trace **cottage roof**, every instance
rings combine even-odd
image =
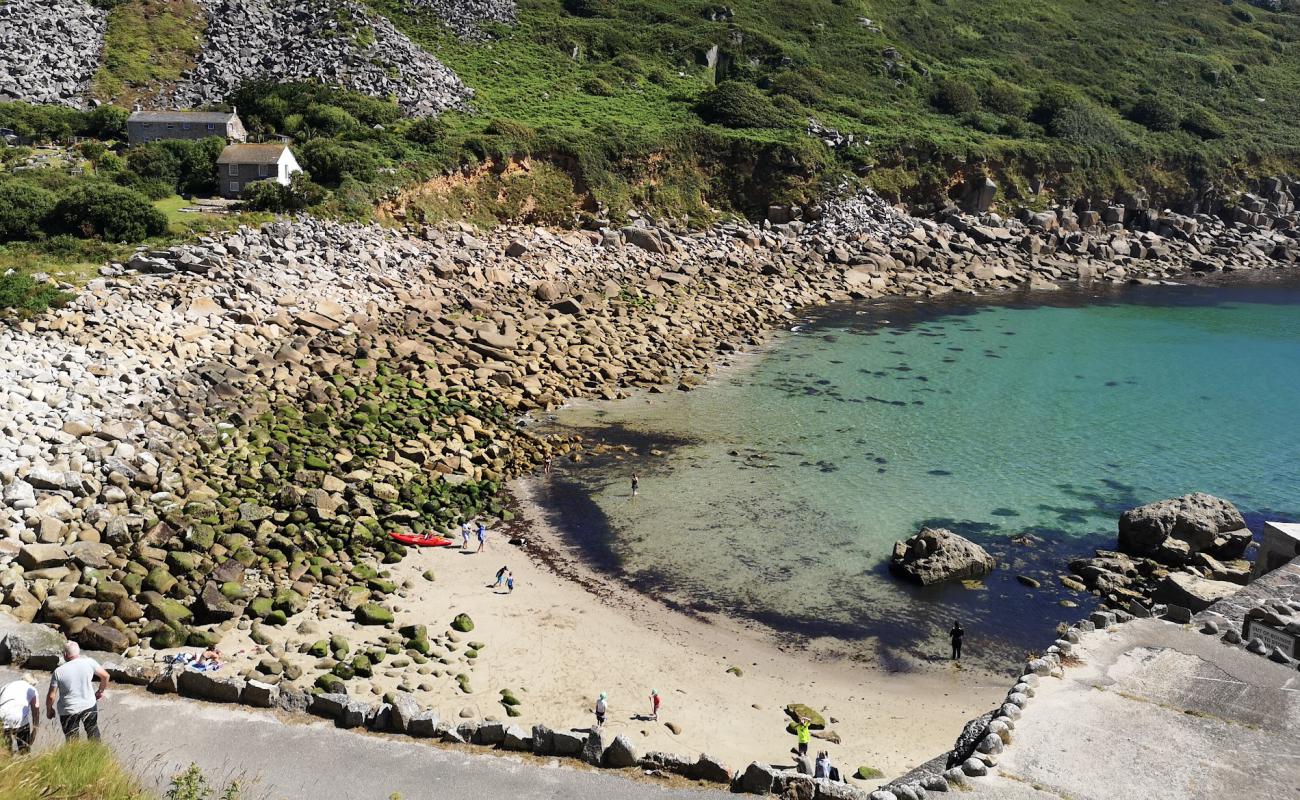
[[[287,145],[279,143],[271,144],[233,144],[225,147],[217,160],[217,164],[276,164],[287,149]]]
[[[212,112],[194,111],[164,110],[162,111],[135,111],[128,117],[128,122],[221,124],[232,122],[238,117],[234,112]]]

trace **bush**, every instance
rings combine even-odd
[[[583,82],[581,87],[584,92],[593,96],[608,97],[614,95],[614,88],[606,81],[597,77],[592,77]]]
[[[1025,93],[1018,87],[1006,81],[993,81],[985,89],[983,96],[983,106],[992,111],[1010,117],[1022,119],[1028,114],[1030,105]]]
[[[969,84],[959,80],[950,78],[943,78],[936,83],[930,97],[930,102],[938,109],[946,113],[956,115],[976,111],[980,108],[979,96]]]
[[[125,187],[101,183],[87,183],[75,187],[57,202],[52,215],[55,224],[66,230],[88,237],[97,235],[107,240],[135,242],[151,236],[161,235],[167,230],[166,215],[153,207],[145,197]]]
[[[1164,132],[1175,130],[1179,125],[1181,116],[1176,106],[1165,98],[1157,95],[1145,95],[1137,100],[1130,109],[1127,116],[1131,120],[1153,131]]]
[[[357,128],[360,124],[349,112],[337,106],[322,104],[316,104],[308,107],[303,116],[306,123],[318,136],[337,136]]]
[[[696,113],[705,121],[731,128],[780,128],[788,121],[768,97],[751,84],[735,81],[724,81],[702,95],[696,107]]]
[[[369,145],[359,142],[344,142],[328,139],[314,139],[302,145],[299,155],[300,163],[313,179],[327,186],[337,186],[346,175],[363,182],[372,181],[379,168],[379,158]]]
[[[574,16],[590,18],[597,17],[608,17],[613,15],[613,8],[610,0],[563,0],[562,7],[568,13]]]
[[[61,291],[55,286],[49,283],[38,283],[27,274],[10,271],[0,276],[0,309],[14,309],[22,313],[31,313],[40,311],[50,306],[58,306],[71,299],[71,295]]]
[[[1088,100],[1079,99],[1057,110],[1048,123],[1048,130],[1051,135],[1071,143],[1085,146],[1100,150],[1113,150],[1125,144],[1126,138],[1110,113]]]
[[[129,113],[126,109],[111,105],[101,105],[89,113],[86,118],[87,133],[98,138],[108,140],[125,140],[127,136],[126,123]]]
[[[805,105],[816,105],[824,99],[824,92],[819,84],[802,72],[788,71],[780,73],[771,79],[769,89],[773,94],[788,96]]]
[[[1180,127],[1184,130],[1206,140],[1223,138],[1228,132],[1228,126],[1217,114],[1202,106],[1194,106],[1184,117],[1181,122]]]
[[[449,130],[447,124],[438,117],[427,116],[415,119],[405,129],[404,134],[407,139],[418,144],[427,145],[439,144],[446,140]]]
[[[1249,24],[1255,21],[1254,15],[1247,9],[1239,7],[1235,7],[1232,12],[1232,16],[1241,22]]]
[[[0,242],[34,239],[40,236],[46,228],[57,200],[54,193],[40,187],[20,181],[0,181]]]
[[[289,185],[285,185],[273,180],[258,181],[248,184],[242,192],[242,206],[249,210],[265,211],[279,213],[301,210],[324,202],[327,192],[303,172],[297,172],[291,176]]]

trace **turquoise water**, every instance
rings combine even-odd
[[[1300,507],[1300,283],[1253,283],[1189,287],[1136,287],[1098,295],[1072,291],[1005,299],[923,305],[903,302],[824,309],[750,364],[695,392],[559,415],[559,422],[597,438],[632,444],[637,453],[564,466],[544,486],[550,516],[589,561],[682,608],[731,613],[753,619],[788,635],[874,645],[883,656],[938,657],[953,618],[963,619],[972,656],[996,661],[1048,643],[1058,620],[1077,618],[1092,602],[1059,586],[1068,558],[1113,545],[1116,519],[1123,508],[1196,490],[1230,498],[1255,524],[1262,518],[1295,519]],[[885,567],[893,542],[927,525],[944,525],[982,543],[1003,565],[982,587],[910,587],[891,579]],[[1014,579],[1018,574],[1038,578],[1043,588],[1030,590]],[[631,473],[640,475],[640,495],[630,498]],[[1028,533],[1033,544],[1011,542]]]

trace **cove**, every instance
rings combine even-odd
[[[600,441],[630,444],[635,452],[562,465],[539,485],[537,497],[569,546],[591,565],[681,609],[732,614],[801,640],[828,636],[899,666],[945,655],[945,630],[957,618],[966,626],[968,656],[992,665],[1050,643],[1057,621],[1077,619],[1095,600],[1061,586],[1068,560],[1114,544],[1115,519],[1127,507],[1201,490],[1234,501],[1256,531],[1263,518],[1297,519],[1300,465],[1300,279],[1274,276],[1192,285],[1078,289],[990,298],[868,303],[819,309],[744,367],[724,374],[699,391],[561,411],[552,424]],[[948,527],[986,546],[1001,566],[983,585],[919,588],[900,583],[886,571],[892,544],[926,525]],[[630,497],[631,474],[640,475],[640,496]],[[1017,575],[1042,581],[1037,590],[1023,586]]]

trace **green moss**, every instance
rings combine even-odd
[[[863,765],[858,768],[854,775],[854,777],[860,780],[871,780],[884,777],[884,773],[877,769],[872,767]]]
[[[394,621],[394,617],[392,611],[376,603],[366,603],[357,607],[355,611],[355,618],[358,624],[365,625],[385,625]]]
[[[451,624],[452,629],[459,632],[466,633],[473,631],[475,626],[471,618],[467,614],[461,613],[456,615]]]

